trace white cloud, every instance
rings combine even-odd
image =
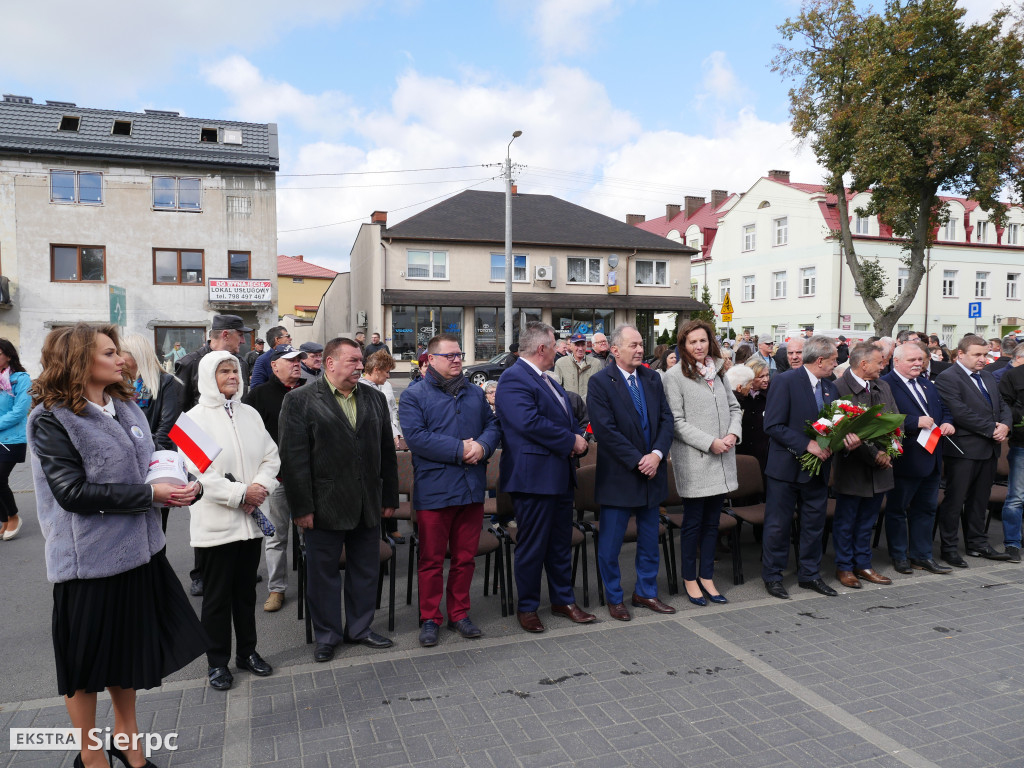
[[[723,105],[740,103],[749,96],[749,90],[741,84],[724,51],[714,51],[701,62],[702,79],[700,90],[696,97],[698,108],[708,103]]]
[[[572,55],[586,51],[591,41],[595,26],[615,16],[615,0],[540,0],[536,6],[533,22],[533,29],[543,49],[550,55]]]

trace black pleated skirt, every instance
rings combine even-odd
[[[121,574],[104,578],[75,580],[55,584],[52,629],[59,694],[72,696],[76,691],[99,692],[108,687],[147,689],[161,685],[162,678],[184,667],[207,650],[208,639],[176,575],[161,550],[146,564]]]

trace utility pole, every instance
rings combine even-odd
[[[505,302],[504,307],[505,329],[505,350],[513,343],[513,275],[514,271],[511,236],[512,166],[511,168],[510,149],[511,143],[522,134],[522,130],[515,130],[507,146],[504,172],[505,180]]]

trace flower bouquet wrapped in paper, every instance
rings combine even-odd
[[[902,454],[902,425],[905,419],[904,415],[885,412],[882,404],[866,408],[846,399],[839,399],[827,404],[814,422],[808,422],[805,431],[822,449],[834,452],[842,448],[847,435],[852,434],[860,438],[862,442],[870,443],[892,455]],[[822,460],[806,451],[799,459],[801,467],[814,476],[821,473]]]

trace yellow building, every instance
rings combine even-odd
[[[303,255],[293,257],[278,255],[278,311],[280,316],[291,314],[301,318],[314,318],[322,297],[338,273],[332,270],[305,262]]]

